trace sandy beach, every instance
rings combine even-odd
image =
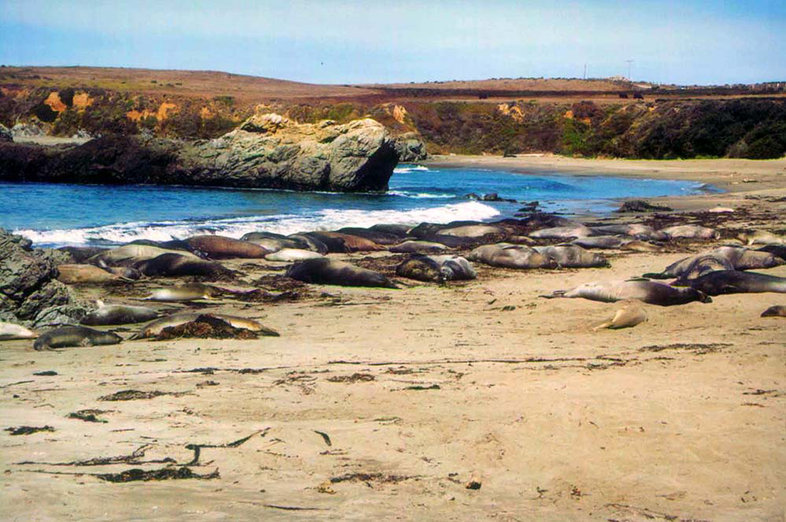
[[[648,321],[630,329],[593,331],[593,327],[614,315],[618,305],[575,299],[542,299],[541,295],[594,280],[623,279],[662,269],[680,258],[724,244],[740,230],[758,229],[786,233],[786,160],[702,160],[678,161],[583,160],[551,156],[506,158],[449,156],[433,158],[427,164],[693,180],[714,185],[727,192],[657,200],[723,231],[724,240],[679,242],[657,253],[607,252],[612,268],[514,271],[478,265],[478,280],[441,286],[405,280],[398,290],[311,285],[294,288],[300,297],[259,304],[222,299],[202,309],[256,318],[282,335],[252,340],[127,341],[120,345],[35,352],[30,341],[3,342],[0,354],[0,426],[50,426],[55,430],[17,436],[0,432],[0,500],[3,520],[267,519],[538,520],[783,520],[786,515],[786,319],[759,317],[770,305],[786,305],[784,294],[735,294],[673,307],[645,305]],[[168,468],[190,469],[191,479],[114,483],[97,476],[134,469],[154,470]],[[126,286],[78,288],[85,298],[123,302],[167,281],[158,280]],[[236,259],[225,264],[247,274],[237,285],[262,286],[287,265]],[[339,257],[389,269],[388,253],[356,254]],[[105,400],[123,390],[153,392],[133,400]],[[97,410],[94,423],[67,417],[80,410]],[[618,214],[584,218],[602,221],[639,220]],[[710,214],[699,212],[720,205],[734,208],[734,213]],[[762,272],[786,278],[786,265]],[[138,327],[111,328],[127,338]]]

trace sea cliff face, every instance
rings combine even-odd
[[[16,143],[0,143],[0,180],[118,184],[167,184],[278,189],[345,191],[344,192],[385,190],[398,160],[395,140],[382,125],[371,119],[356,120],[342,125],[327,120],[316,124],[299,124],[276,114],[253,115],[237,129],[213,140],[185,141],[134,135],[107,135],[79,146],[58,148]]]

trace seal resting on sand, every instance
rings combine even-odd
[[[202,235],[188,238],[184,241],[194,250],[205,254],[209,257],[213,259],[254,258],[262,258],[271,251],[257,244],[249,242],[218,235]]]
[[[556,263],[559,267],[572,268],[605,267],[609,266],[608,260],[601,255],[596,253],[590,252],[577,245],[558,245],[556,246],[535,247],[535,250]]]
[[[217,279],[229,279],[233,278],[234,273],[219,263],[174,253],[167,253],[154,258],[138,262],[133,266],[143,274],[150,277],[159,276],[168,277],[191,276],[199,276]]]
[[[320,253],[309,250],[289,248],[283,248],[275,252],[267,255],[265,259],[270,261],[287,262],[300,261],[308,259],[320,258],[324,256]]]
[[[210,316],[223,320],[235,328],[246,329],[261,335],[278,337],[280,334],[274,330],[264,326],[255,320],[241,317],[221,314],[204,313],[194,312],[185,312],[172,315],[155,320],[143,326],[142,330],[138,333],[131,337],[131,339],[141,339],[145,338],[156,337],[166,328],[179,326],[196,320],[201,316]]]
[[[63,326],[48,331],[39,336],[32,347],[38,351],[55,348],[106,345],[111,345],[120,343],[123,339],[118,335],[111,332],[105,332],[82,326]]]
[[[786,306],[780,305],[776,305],[770,307],[764,311],[761,315],[761,317],[786,317]]]
[[[415,254],[397,266],[395,273],[399,276],[426,282],[443,282],[453,280],[468,280],[477,278],[475,270],[464,257],[452,255],[430,256]]]
[[[158,289],[152,291],[150,296],[143,298],[143,300],[170,302],[184,302],[203,299],[209,299],[220,294],[220,291],[211,286],[198,283],[193,283],[180,286]]]
[[[441,252],[447,249],[447,247],[441,243],[419,240],[408,240],[389,248],[389,251],[393,253],[420,253],[424,254],[437,253]]]
[[[287,270],[286,275],[291,278],[308,283],[324,284],[346,286],[353,286],[397,288],[395,284],[382,274],[377,272],[359,267],[346,262],[325,258],[317,258],[303,261],[295,264]]]
[[[779,277],[763,274],[733,270],[723,270],[708,273],[690,282],[690,287],[712,296],[735,293],[760,293],[769,292],[786,293],[786,278]]]
[[[614,302],[622,300],[635,299],[650,304],[662,306],[668,306],[684,304],[695,301],[706,303],[713,301],[705,293],[690,287],[677,288],[663,283],[641,279],[584,283],[572,289],[555,291],[552,295],[541,296],[548,298],[583,298],[596,301],[607,302]]]
[[[523,245],[516,245],[508,243],[497,243],[499,244],[481,246],[471,251],[467,258],[472,261],[476,261],[493,266],[507,268],[521,269],[544,268],[550,268],[555,266],[555,262],[534,249]]]
[[[4,322],[0,322],[0,341],[23,339],[29,339],[36,338],[37,334],[23,326],[12,323]]]
[[[65,264],[57,266],[58,274],[57,280],[65,284],[106,284],[119,283],[124,281],[128,282],[132,279],[123,278],[97,266],[88,264]]]
[[[640,302],[633,300],[623,301],[623,306],[617,310],[614,316],[611,320],[602,323],[593,328],[594,331],[606,328],[611,329],[618,329],[632,327],[637,325],[647,320],[647,316]]]
[[[98,308],[87,314],[81,321],[82,324],[93,326],[109,325],[130,324],[143,322],[152,320],[158,317],[159,313],[151,308],[139,306],[121,305],[106,304],[99,300],[97,302]]]

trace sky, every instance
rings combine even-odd
[[[588,77],[629,76],[636,80],[686,85],[786,81],[786,0],[633,0],[521,1],[499,0],[385,0],[273,0],[0,0],[0,65],[108,66],[194,70],[214,70],[307,82],[345,84],[531,77],[583,77],[586,64]]]

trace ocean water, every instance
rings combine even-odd
[[[38,246],[89,245],[114,245],[138,239],[166,240],[204,233],[218,233],[233,237],[260,230],[286,234],[311,230],[329,230],[349,226],[368,226],[379,223],[417,224],[424,221],[440,223],[456,220],[493,220],[511,216],[522,206],[518,203],[473,201],[466,198],[467,193],[498,193],[500,197],[522,201],[538,200],[545,210],[564,213],[606,212],[618,207],[613,198],[642,197],[698,193],[709,188],[696,182],[559,175],[543,173],[520,174],[497,170],[432,168],[415,165],[401,165],[395,170],[388,193],[351,194],[265,190],[146,186],[119,186],[0,182],[0,226],[30,238]]]

